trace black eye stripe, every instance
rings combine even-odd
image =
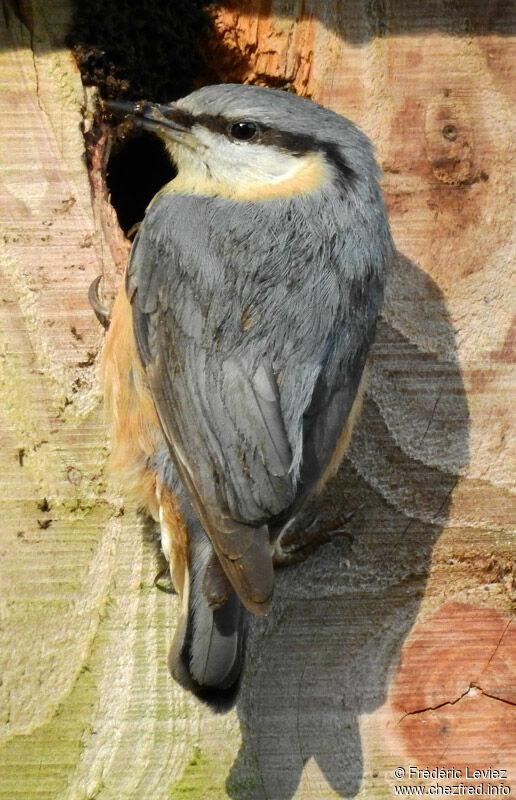
[[[266,145],[270,144],[289,151],[299,155],[312,151],[324,149],[319,141],[310,135],[296,134],[272,128],[257,123],[253,120],[243,119],[230,119],[222,115],[203,113],[195,115],[188,112],[180,112],[178,121],[188,127],[199,125],[215,133],[222,134],[234,138],[231,132],[235,126],[246,125],[255,125],[259,133],[246,141],[258,141]],[[177,112],[175,110],[169,114],[171,119],[176,119]]]

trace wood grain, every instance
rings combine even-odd
[[[165,663],[176,616],[176,601],[152,586],[160,561],[155,531],[108,485],[106,463],[108,452],[95,368],[103,334],[87,304],[88,283],[102,271],[109,296],[117,288],[127,251],[105,196],[101,142],[88,177],[81,128],[87,98],[64,40],[70,8],[64,0],[6,5],[0,32],[1,151],[0,468],[3,477],[0,579],[0,800],[195,798],[247,800],[307,800],[342,797],[381,798],[394,796],[394,767],[507,768],[507,783],[516,792],[514,600],[514,225],[514,12],[504,3],[358,3],[276,0],[213,5],[214,31],[204,45],[219,80],[242,80],[292,88],[352,118],[375,142],[398,253],[379,330],[362,417],[340,472],[326,489],[317,509],[325,521],[361,504],[345,535],[302,565],[279,573],[273,613],[253,625],[239,703],[228,715],[214,716],[171,682]]]

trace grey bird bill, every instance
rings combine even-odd
[[[158,133],[165,128],[173,133],[183,134],[189,132],[189,128],[174,118],[174,115],[179,118],[184,116],[173,103],[165,105],[152,103],[147,101],[125,102],[127,101],[104,101],[104,107],[110,111],[116,114],[127,117],[131,117],[131,120],[135,125],[151,132]]]

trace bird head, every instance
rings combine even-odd
[[[375,177],[378,172],[369,141],[349,120],[307,99],[282,91],[241,84],[223,84],[204,87],[174,103],[167,104],[106,102],[107,107],[131,115],[136,125],[155,133],[162,139],[178,171],[173,190],[227,196],[235,199],[254,200],[290,196],[315,190],[330,181],[352,181],[365,175]]]

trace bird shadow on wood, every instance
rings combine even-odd
[[[386,701],[389,680],[403,644],[415,620],[425,590],[433,547],[444,526],[450,523],[450,501],[459,476],[468,464],[468,408],[456,350],[454,331],[441,293],[434,281],[399,253],[389,281],[384,313],[378,329],[367,398],[346,459],[338,473],[314,506],[325,521],[361,504],[344,535],[319,550],[304,563],[278,572],[274,608],[267,618],[253,620],[248,643],[247,659],[237,708],[241,724],[242,746],[227,781],[227,792],[235,800],[290,800],[298,789],[305,797],[321,797],[328,784],[339,797],[354,797],[364,779],[364,758],[359,725],[360,716],[371,714]]]

